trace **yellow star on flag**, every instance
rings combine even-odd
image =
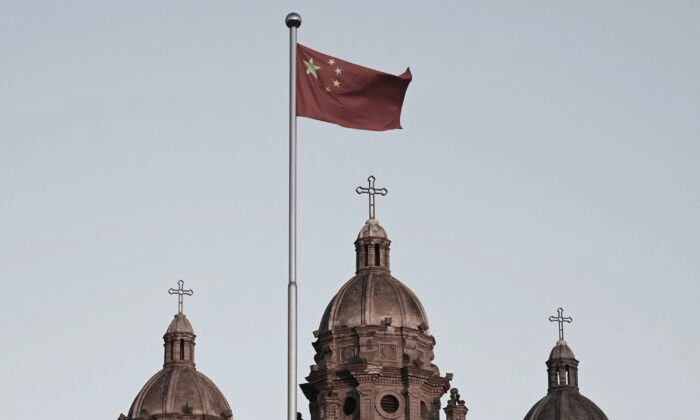
[[[314,58],[310,58],[308,61],[304,60],[303,61],[306,67],[306,75],[311,74],[315,79],[319,79],[318,78],[317,70],[322,68],[314,64],[313,59]]]

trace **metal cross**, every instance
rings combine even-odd
[[[184,295],[193,296],[193,290],[189,289],[187,290],[183,289],[184,284],[184,280],[178,280],[178,289],[170,288],[167,292],[172,295],[177,294],[178,296],[178,313],[181,314],[183,313],[183,299]]]
[[[375,177],[372,175],[368,177],[368,186],[367,188],[359,186],[355,189],[358,194],[369,194],[369,219],[375,219],[375,195],[379,194],[383,196],[387,195],[388,191],[386,188],[375,188],[374,185]]]
[[[569,323],[573,322],[571,317],[563,317],[563,308],[559,307],[557,310],[558,313],[556,317],[554,316],[550,316],[549,319],[550,322],[558,322],[559,326],[559,340],[563,340],[564,338],[563,327],[564,322]]]

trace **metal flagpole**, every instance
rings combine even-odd
[[[296,176],[297,172],[296,163],[297,158],[296,141],[296,67],[297,45],[297,29],[301,24],[301,17],[296,13],[289,13],[286,17],[285,22],[290,31],[290,39],[289,120],[289,261],[288,266],[289,272],[288,295],[288,401],[288,420],[296,420],[297,416],[297,296],[296,271]]]

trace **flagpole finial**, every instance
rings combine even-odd
[[[302,20],[300,15],[294,12],[292,12],[287,15],[285,19],[286,26],[289,28],[296,27],[294,28],[298,28],[301,26]]]

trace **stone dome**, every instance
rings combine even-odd
[[[210,420],[228,420],[233,418],[232,410],[222,393],[212,381],[195,367],[195,335],[191,324],[183,313],[177,313],[164,334],[164,367],[149,379],[134,399],[127,416],[120,416],[120,420],[148,420],[155,419],[164,420],[188,418],[198,418]]]
[[[531,408],[523,420],[609,420],[603,411],[594,403],[579,392],[578,381],[578,367],[579,361],[575,359],[573,352],[564,339],[560,338],[554,346],[546,363],[548,375],[548,393]]]
[[[356,275],[342,286],[329,303],[322,317],[319,328],[319,333],[341,328],[369,325],[382,326],[389,324],[393,327],[407,327],[428,333],[428,320],[421,302],[409,288],[391,275],[389,268],[389,247],[391,242],[385,230],[376,219],[370,218],[362,227],[355,242],[356,254]]]
[[[390,275],[389,271],[366,271],[357,275],[343,285],[337,293],[331,300],[323,314],[319,328],[319,333],[340,328],[367,325],[385,325],[389,317],[391,326],[396,327],[407,327],[428,332],[428,321],[424,308],[414,293],[406,286],[398,280]]]
[[[132,404],[127,419],[149,419],[155,416],[159,419],[187,415],[206,416],[213,419],[229,419],[233,417],[231,409],[223,394],[209,378],[192,367],[186,366],[170,366],[159,371],[147,382],[138,394]]]
[[[321,318],[319,329],[314,332],[314,362],[305,381],[300,387],[308,401],[311,420],[338,419],[440,419],[440,399],[450,388],[451,374],[441,375],[438,366],[433,363],[436,340],[429,334],[427,317],[421,302],[409,288],[390,274],[390,241],[386,232],[372,215],[370,209],[370,218],[361,229],[355,241],[355,276],[340,287],[327,306]],[[468,410],[456,391],[450,406],[445,408],[449,420],[463,420]],[[370,176],[370,189],[373,180]]]
[[[534,405],[523,420],[609,420],[603,412],[597,405],[577,391],[563,391],[561,392],[551,392]]]

